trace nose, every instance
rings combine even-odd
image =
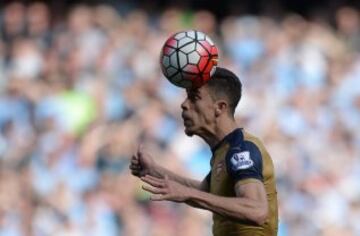
[[[181,106],[182,110],[187,110],[188,108],[187,101],[189,100],[187,98],[182,102]]]

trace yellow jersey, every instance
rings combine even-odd
[[[206,177],[210,187],[210,193],[221,196],[228,197],[236,197],[234,187],[237,182],[248,183],[255,180],[260,180],[264,184],[267,196],[269,211],[269,216],[265,223],[261,226],[249,221],[233,220],[215,213],[213,215],[213,236],[277,236],[278,218],[277,194],[275,181],[274,168],[272,160],[262,143],[259,139],[239,128],[229,134],[218,144],[212,148],[211,170],[207,177]]]

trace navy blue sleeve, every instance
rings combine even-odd
[[[258,179],[262,181],[263,180],[262,171],[262,156],[260,151],[258,147],[253,143],[248,141],[244,141],[241,147],[231,147],[226,156],[226,164],[228,173],[230,177],[237,181],[246,179],[251,178]]]

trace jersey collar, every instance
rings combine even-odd
[[[224,137],[224,138],[213,147],[211,148],[212,154],[214,154],[218,148],[224,144],[224,143],[228,143],[232,144],[236,142],[238,139],[243,140],[243,129],[241,128],[237,128],[235,129]]]

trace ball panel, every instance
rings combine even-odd
[[[185,37],[186,36],[185,32],[181,32],[174,35],[175,40],[176,39],[179,40]]]
[[[193,51],[195,51],[196,44],[194,40],[193,43],[189,43],[189,44],[181,48],[180,50],[185,53],[189,53]]]
[[[212,53],[211,52],[211,50],[212,46],[206,41],[199,41],[198,44],[202,46],[202,47],[206,52],[208,54]]]
[[[188,37],[183,37],[185,38],[180,39],[178,43],[178,47],[180,48],[187,44],[191,43],[192,41],[193,43],[193,39],[192,39]]]
[[[201,41],[206,39],[205,36],[205,34],[201,32],[197,31],[196,30],[197,40]]]
[[[191,80],[184,79],[184,80],[179,81],[178,85],[181,87],[186,88],[192,88],[193,86],[193,84]]]
[[[195,39],[196,38],[195,31],[193,30],[189,31],[187,31],[186,34],[187,36],[193,39]]]
[[[196,45],[196,50],[199,54],[201,56],[209,56],[208,50],[207,52],[206,49],[198,42]]]
[[[179,72],[173,76],[169,77],[170,82],[171,82],[176,85],[178,85],[179,82],[183,80],[183,77],[181,73]]]
[[[178,58],[178,54],[177,53],[173,53],[170,57],[170,63],[173,67],[178,68],[179,68]]]
[[[185,67],[188,63],[187,55],[184,53],[180,51],[179,50],[178,55],[179,67],[181,68]]]
[[[178,42],[177,40],[173,38],[169,38],[166,42],[165,45],[169,47],[176,48],[177,48]]]
[[[162,65],[163,66],[166,68],[168,68],[170,65],[170,58],[168,56],[164,55],[163,54]]]
[[[193,64],[197,64],[198,63],[200,59],[200,54],[199,56],[198,52],[194,51],[188,54],[189,63]]]
[[[198,74],[199,72],[199,70],[197,66],[195,65],[187,64],[189,65],[186,65],[183,69],[184,72],[190,72],[188,73]]]
[[[165,46],[164,46],[163,50],[163,54],[166,56],[168,56],[175,52],[175,49],[171,47]]]
[[[211,52],[210,54],[212,55],[212,58],[217,59],[218,57],[218,51],[216,47],[214,46],[212,46],[211,49],[210,53]]]
[[[167,76],[171,76],[170,77],[174,75],[174,74],[178,72],[178,70],[177,69],[173,67],[170,67],[166,69],[167,75]]]
[[[209,57],[201,57],[197,65],[199,69],[200,72],[203,73],[209,61]]]
[[[199,75],[197,75],[193,77],[192,80],[193,87],[201,87],[204,83],[204,82],[201,76]]]
[[[209,36],[205,36],[205,40],[212,46],[214,46],[215,45]]]
[[[210,72],[214,65],[212,61],[210,59],[205,67],[204,71],[202,72],[205,74],[210,74]]]

